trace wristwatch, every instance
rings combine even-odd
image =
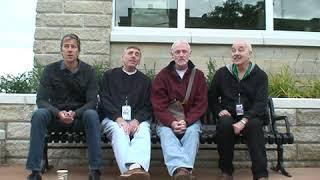
[[[246,124],[248,122],[243,119],[240,120],[245,126]]]

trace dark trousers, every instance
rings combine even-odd
[[[268,177],[266,149],[265,150],[264,136],[262,128],[262,120],[256,118],[252,118],[254,119],[250,119],[241,133],[245,137],[249,152],[252,163],[251,169],[253,174],[253,178],[256,179],[262,177]],[[224,117],[220,117],[217,123],[217,138],[219,158],[219,167],[222,171],[222,172],[227,174],[232,175],[234,171],[233,163],[234,147],[236,136],[233,129],[232,124],[238,121],[232,117],[226,116],[222,116]]]
[[[37,109],[33,114],[31,120],[30,143],[29,151],[26,166],[27,169],[41,171],[41,162],[43,155],[43,150],[45,141],[45,137],[48,132],[48,129],[71,130],[85,130],[86,136],[86,141],[88,146],[89,164],[89,168],[92,170],[96,170],[101,169],[102,165],[102,152],[100,143],[101,139],[100,134],[100,123],[97,112],[94,110],[85,110],[80,118],[76,119],[73,124],[67,125],[61,122],[55,118],[49,110],[45,109]]]

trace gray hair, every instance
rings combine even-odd
[[[183,44],[188,45],[186,46],[190,49],[188,50],[191,51],[191,48],[189,43],[187,42],[189,41],[183,40],[178,40],[174,42],[171,47],[171,53],[172,53],[174,48],[179,44]]]

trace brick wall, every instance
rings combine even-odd
[[[37,9],[34,48],[34,59],[41,64],[46,64],[61,59],[60,50],[60,41],[63,36],[68,33],[76,33],[81,38],[81,50],[80,59],[86,62],[93,63],[98,63],[106,61],[108,62],[110,58],[110,33],[112,13],[112,0],[95,0],[97,1],[89,0],[38,0]]]

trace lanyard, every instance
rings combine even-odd
[[[127,106],[128,104],[128,99],[126,95],[125,105]]]

